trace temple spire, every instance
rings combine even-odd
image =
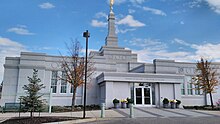
[[[115,0],[110,0],[110,12],[108,18],[108,34],[105,40],[105,45],[109,47],[118,47],[118,38],[116,34],[115,25],[115,16],[113,10],[113,6],[112,8],[114,1]]]

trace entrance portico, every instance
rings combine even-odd
[[[115,98],[120,99],[125,99],[128,97],[133,99],[134,101],[134,105],[137,106],[159,107],[163,104],[161,102],[163,98],[174,99],[181,99],[180,86],[184,79],[184,76],[180,75],[170,74],[157,74],[139,73],[135,73],[109,72],[105,72],[100,74],[97,78],[97,82],[99,85],[99,95],[100,103],[106,103],[106,108],[114,107],[113,106],[112,100]]]

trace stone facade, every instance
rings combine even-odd
[[[112,101],[114,98],[121,99],[125,99],[128,97],[134,99],[135,105],[138,106],[142,106],[161,107],[163,98],[174,99],[178,99],[182,101],[182,105],[202,105],[209,104],[209,97],[202,94],[195,90],[193,85],[190,84],[190,79],[195,75],[196,63],[176,62],[173,60],[162,60],[156,59],[151,63],[141,63],[137,61],[137,54],[132,53],[132,51],[118,46],[118,39],[115,30],[114,14],[112,11],[109,15],[108,24],[108,33],[105,45],[98,51],[94,51],[90,52],[90,56],[93,56],[92,60],[96,69],[91,81],[89,83],[87,93],[87,104],[95,104],[106,103],[106,107],[109,108],[113,107]],[[46,54],[22,52],[20,57],[6,57],[4,75],[4,80],[2,92],[2,97],[0,103],[3,107],[5,103],[14,102],[19,102],[19,97],[24,94],[23,85],[28,83],[27,76],[31,76],[34,68],[39,70],[39,76],[46,88],[42,90],[43,96],[49,103],[50,100],[52,105],[66,106],[70,106],[72,96],[70,84],[63,85],[61,81],[53,79],[53,74],[57,74],[62,75],[62,71],[60,68],[61,56],[51,56]],[[84,91],[83,86],[77,89],[76,100],[76,104],[83,104],[83,95]],[[217,92],[213,94],[214,104],[220,97],[220,89],[217,89]],[[219,74],[220,71],[220,63],[213,63]],[[49,98],[51,87],[54,88],[53,92]]]

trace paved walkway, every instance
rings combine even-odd
[[[138,108],[134,108],[134,117],[137,118],[163,118],[182,117],[180,118],[189,117],[220,117],[220,111],[207,111],[195,110],[175,109],[166,109],[160,108],[162,109],[157,108],[139,107]],[[109,110],[105,110],[105,117],[106,119],[115,118],[129,118],[130,110],[131,109],[113,109]],[[78,112],[74,112],[54,113],[41,113],[41,116],[61,116],[78,117],[82,117],[83,113],[82,111]],[[97,110],[93,111],[87,111],[86,113],[86,117],[91,117],[86,121],[93,121],[99,119],[100,119],[100,110]],[[13,117],[17,117],[20,115],[17,113],[2,113],[4,114],[0,114],[0,122],[2,122],[7,119]],[[29,113],[21,113],[21,116],[29,116]],[[82,118],[78,120],[74,121],[76,122],[83,122]],[[35,116],[38,116],[39,113],[35,113]]]

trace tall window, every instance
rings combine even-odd
[[[67,91],[67,83],[66,78],[66,74],[63,70],[62,74],[62,78],[61,83],[60,93],[66,93]]]
[[[181,86],[181,95],[185,95],[185,83],[182,83]]]
[[[196,85],[195,88],[195,95],[201,95],[201,93],[200,89],[197,88],[200,87]]]
[[[74,87],[73,89],[73,85],[71,85],[70,93],[73,93]]]
[[[187,84],[188,95],[193,95],[193,91],[192,84],[190,83]]]
[[[52,75],[51,82],[52,93],[56,93],[57,91],[57,80],[58,82],[57,78],[58,72],[56,71],[52,71]]]
[[[193,95],[193,89],[192,84],[193,86],[191,76],[186,76],[185,81],[187,84],[187,91],[188,95]]]

